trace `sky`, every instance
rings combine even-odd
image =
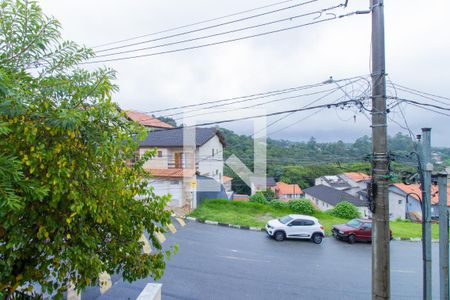
[[[349,16],[264,36],[197,49],[127,60],[86,65],[89,69],[105,66],[115,69],[120,90],[112,97],[122,108],[145,112],[324,82],[331,76],[336,80],[370,74],[371,18],[369,14]],[[119,1],[115,0],[78,1],[60,0],[40,0],[40,4],[46,14],[54,17],[60,21],[64,38],[90,47],[148,34],[276,3],[283,0],[210,1],[202,0],[146,0]],[[395,84],[450,98],[450,83],[448,72],[450,65],[450,41],[448,37],[450,1],[386,0],[385,5],[386,65],[388,79]],[[332,108],[319,111],[303,111],[287,115],[281,119],[277,116],[267,118],[267,124],[278,121],[267,128],[270,138],[306,141],[313,135],[319,142],[338,141],[351,142],[363,135],[371,135],[369,113],[353,108],[349,109]],[[352,97],[360,97],[364,89],[364,79],[351,84],[347,81],[338,82],[340,89],[334,83],[310,90],[237,104],[212,110],[194,112],[197,117],[178,121],[186,124],[194,120],[198,123],[253,116],[258,114],[297,109],[317,100],[316,104],[326,104]],[[432,127],[432,145],[450,147],[450,140],[447,133],[450,123],[449,117],[401,103],[389,113],[388,130],[391,135],[397,132],[418,134],[423,127]],[[121,51],[179,41],[293,17],[343,3],[335,0],[320,0],[315,2],[224,26],[113,51]],[[280,29],[333,17],[324,13],[290,19],[274,24],[197,41],[110,57],[116,58],[137,54],[152,53],[213,42]],[[235,16],[113,45],[94,48],[98,50],[162,37],[254,15],[306,2],[290,0],[277,5]],[[390,87],[387,95],[444,106],[450,104],[450,100],[439,98],[431,100]],[[242,134],[253,134],[253,123],[250,119],[221,125]],[[360,10],[368,10],[370,1],[350,0],[347,8],[333,11],[337,16]],[[253,109],[241,109],[252,104],[304,93],[313,95],[281,100]],[[324,89],[337,89],[333,94],[317,101]],[[169,115],[177,111],[160,112]]]

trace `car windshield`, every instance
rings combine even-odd
[[[355,219],[354,219],[350,221],[345,225],[351,226],[349,227],[359,228],[361,226],[361,222]]]
[[[279,222],[283,223],[281,224],[286,224],[292,220],[294,219],[289,216],[286,216],[281,218],[280,217]]]

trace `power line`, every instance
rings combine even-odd
[[[169,111],[178,110],[186,108],[201,106],[205,105],[231,101],[241,99],[250,98],[259,99],[273,96],[281,94],[288,93],[301,90],[310,89],[328,84],[327,82],[322,82],[318,83],[311,84],[298,86],[289,88],[274,90],[266,92],[256,93],[248,95],[228,98],[217,100],[213,100],[200,103],[196,104],[192,104],[162,109],[150,111],[146,111],[142,113],[149,113],[149,114],[153,113]],[[360,75],[357,76],[335,80],[337,82],[352,80],[358,78],[363,78],[368,75]],[[166,116],[170,116],[174,114],[170,114]]]
[[[295,99],[298,98],[320,94],[331,91],[334,92],[338,90],[335,88],[333,89],[329,89],[305,94],[301,94],[292,96],[275,99],[268,101],[244,107],[234,108],[226,110],[222,110],[214,112],[206,112],[199,114],[184,116],[180,118],[176,119],[176,121],[185,120],[183,119],[207,115],[217,113],[222,113],[231,111],[249,109],[268,104],[270,104],[282,101]],[[219,106],[222,107],[225,105],[218,105],[215,107]]]
[[[304,2],[286,7],[254,15],[238,19],[201,28],[183,32],[171,35],[161,37],[149,40],[138,42],[120,46],[104,49],[95,52],[98,53],[130,47],[162,40],[180,36],[202,31],[219,27],[251,19],[271,14],[301,6],[315,2],[320,0],[309,0],[311,1]],[[151,47],[149,48],[144,48],[128,51],[131,52],[142,50],[153,49],[155,47]],[[112,55],[121,54],[122,52],[113,54],[109,54]],[[108,56],[106,55],[100,55],[99,57]],[[217,35],[226,34],[226,33],[217,34]],[[156,47],[162,47],[161,45]],[[279,20],[275,22],[280,22]],[[263,26],[262,24],[258,26]],[[240,29],[239,31],[244,29]]]
[[[287,0],[263,6],[234,13],[223,16],[205,20],[185,25],[175,27],[160,31],[142,35],[130,38],[119,40],[114,42],[110,42],[95,46],[90,48],[97,48],[121,43],[146,37],[156,35],[173,31],[180,29],[186,28],[219,20],[238,15],[244,14],[250,12],[256,11],[262,9],[279,5],[290,2],[294,1],[296,0]]]
[[[112,59],[99,60],[89,61],[79,63],[79,65],[101,63],[119,61],[147,57],[172,53],[183,51],[196,49],[206,47],[228,43],[258,37],[286,31],[299,28],[309,26],[320,23],[327,22],[334,20],[338,18],[335,14],[327,14],[331,17],[328,18],[301,24],[299,25],[288,27],[256,34],[220,41],[193,46],[164,51],[152,53],[130,56]],[[342,4],[336,7],[343,6]]]

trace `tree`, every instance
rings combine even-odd
[[[134,156],[138,138],[144,138],[145,129],[127,120],[116,104],[111,101],[111,95],[117,88],[112,82],[115,72],[106,68],[88,71],[78,67],[80,63],[93,56],[93,51],[61,39],[58,21],[44,15],[35,1],[2,0],[0,6],[0,117],[0,299],[20,286],[31,290],[33,284],[38,283],[44,292],[61,294],[71,282],[77,290],[99,283],[100,272],[121,273],[129,281],[149,276],[159,279],[165,267],[165,261],[175,249],[163,252],[155,234],[170,222],[170,213],[165,209],[168,196],[158,197],[148,184],[147,175],[142,169],[143,160],[133,166],[127,163]],[[144,230],[148,232],[154,251],[150,254],[143,253],[140,238]]]

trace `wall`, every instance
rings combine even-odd
[[[170,202],[167,204],[170,206],[179,207],[183,206],[183,180],[180,178],[169,179],[163,178],[153,178],[149,180],[151,181],[150,185],[154,187],[154,191],[156,195],[161,196],[165,195],[170,193],[172,196]]]
[[[305,199],[308,199],[315,207],[321,211],[325,211],[334,208],[334,206],[329,204],[306,193],[305,194]]]
[[[388,195],[389,199],[389,214],[390,220],[394,220],[398,218],[403,219],[407,218],[406,217],[406,200],[405,195],[402,195],[391,190],[390,190]],[[409,199],[413,199],[410,196]]]
[[[218,181],[218,182],[223,183],[223,146],[220,141],[217,135],[216,135],[200,147],[197,148],[196,155],[196,162],[198,162],[198,170],[201,175],[212,177]],[[214,148],[214,156],[212,156],[212,151]]]
[[[168,154],[168,149],[166,148],[158,148],[155,156],[150,159],[144,164],[144,168],[163,169],[167,169],[168,167],[168,158],[167,160]],[[145,153],[147,151],[154,149],[154,147],[142,147],[144,148],[139,148],[139,157],[142,157]],[[162,153],[162,157],[158,157],[158,153],[157,151],[161,151]]]

